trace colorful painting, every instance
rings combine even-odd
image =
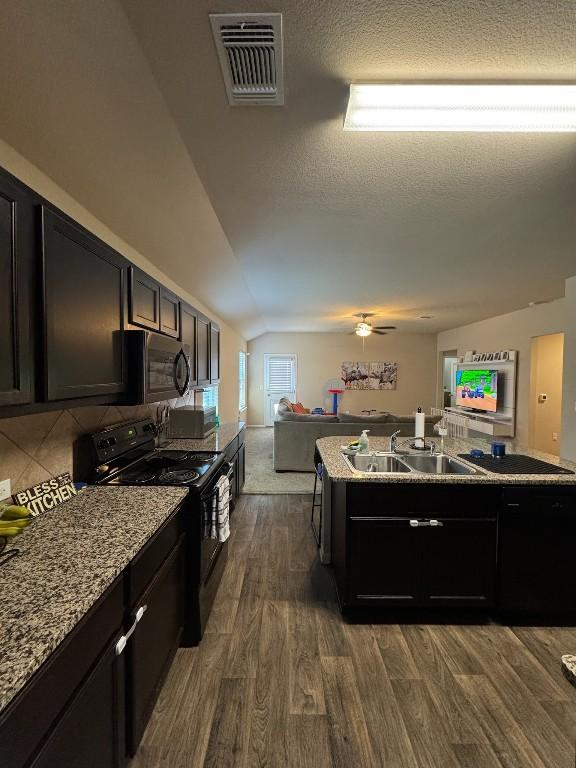
[[[396,389],[397,383],[397,363],[391,362],[357,362],[347,361],[342,363],[342,379],[346,390],[392,390]]]

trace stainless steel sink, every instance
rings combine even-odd
[[[375,453],[360,453],[349,456],[342,455],[352,469],[363,472],[378,473],[384,473],[399,472],[406,473],[411,471],[409,467],[404,464],[396,455],[383,453],[373,452]]]
[[[434,474],[451,474],[466,475],[481,474],[478,470],[471,468],[457,460],[445,455],[432,455],[428,454],[420,455],[412,455],[402,456],[402,461],[407,464],[410,468],[418,472]]]
[[[429,474],[465,475],[484,474],[479,470],[475,469],[449,456],[442,454],[438,455],[424,454],[404,454],[400,456],[394,453],[376,452],[369,452],[350,455],[341,454],[351,470],[367,473],[406,473],[411,472]]]

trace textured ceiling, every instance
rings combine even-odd
[[[389,0],[383,3],[372,0],[289,0],[285,2],[210,0],[121,0],[246,279],[246,283],[269,330],[339,329],[352,312],[370,308],[405,330],[437,330],[505,312],[533,301],[562,295],[564,277],[576,273],[576,137],[572,135],[498,135],[343,133],[342,126],[349,81],[416,79],[576,80],[576,3],[563,0]],[[227,103],[208,21],[208,12],[282,11],[285,35],[286,106],[278,108],[230,108]],[[414,319],[423,314],[435,316],[429,321]]]

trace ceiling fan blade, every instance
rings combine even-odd
[[[373,334],[378,335],[387,335],[387,333],[386,331],[374,330],[373,328],[372,332]]]
[[[372,326],[372,328],[374,331],[379,330],[394,330],[398,327],[394,326]]]

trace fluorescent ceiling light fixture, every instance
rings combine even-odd
[[[576,132],[576,85],[515,84],[351,84],[349,100],[343,129],[349,131],[446,132]]]

